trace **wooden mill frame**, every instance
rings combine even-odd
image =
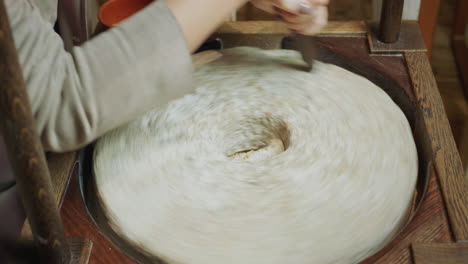
[[[404,88],[420,112],[419,129],[427,133],[427,140],[423,144],[423,152],[433,155],[433,165],[430,169],[430,179],[426,195],[413,220],[390,245],[362,263],[458,263],[468,263],[468,210],[467,187],[461,162],[428,59],[417,23],[413,21],[401,21],[403,0],[384,0],[380,23],[366,23],[361,21],[331,22],[317,38],[321,46],[331,52],[328,57],[347,57],[349,62],[339,65],[349,69],[375,68],[379,74],[394,81]],[[78,153],[49,154],[46,159],[35,129],[35,123],[30,107],[3,0],[0,0],[0,117],[0,129],[5,141],[29,221],[23,229],[23,237],[34,244],[20,243],[18,248],[33,247],[43,263],[87,263],[90,259],[97,263],[135,263],[105,238],[89,219],[80,196],[75,167]],[[285,25],[279,22],[227,22],[214,34],[223,40],[225,47],[248,45],[266,48],[280,48],[281,39],[290,34]],[[360,72],[370,78],[365,71]]]

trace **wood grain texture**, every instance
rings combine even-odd
[[[377,23],[369,23],[368,28],[369,33],[368,36],[370,49],[372,53],[401,53],[405,51],[420,52],[426,52],[427,49],[423,40],[419,26],[417,21],[402,21],[401,28],[398,40],[394,42],[389,43],[385,43],[381,41],[378,37],[378,27]]]
[[[85,237],[93,242],[93,249],[90,256],[89,261],[90,264],[132,264],[137,263],[122,252],[103,235],[88,215],[80,192],[76,170],[71,177],[70,184],[61,211],[61,215],[64,220],[65,229],[67,237]]]
[[[196,54],[192,56],[192,62],[195,68],[200,67],[205,64],[212,62],[222,57],[224,55],[220,52],[215,50],[209,50],[211,51],[206,51],[202,54]]]
[[[292,33],[282,21],[239,21],[237,22],[227,22],[220,26],[213,35],[214,38],[219,38],[223,40],[224,48],[229,48],[241,46],[252,46],[252,45],[266,49],[277,49],[281,48],[281,42],[283,38],[292,34]],[[347,22],[331,21],[319,35],[321,37],[355,37],[359,38],[364,37],[367,31],[366,24],[362,21],[351,21]]]
[[[47,158],[48,163],[54,190],[56,201],[58,206],[61,207],[65,194],[67,188],[69,183],[70,177],[76,165],[77,152],[70,152],[66,153],[48,153]]]
[[[64,234],[63,225],[55,202],[51,180],[42,146],[36,129],[36,125],[29,101],[16,51],[12,33],[10,27],[4,1],[0,1],[0,117],[0,126],[8,154],[15,176],[19,192],[21,196],[26,213],[29,218],[34,240],[41,253],[41,260],[50,263],[66,263],[70,257],[69,249]]]
[[[453,48],[453,29],[456,11],[456,0],[449,0],[447,1],[441,1],[438,23],[434,36],[433,43],[433,47],[431,59],[431,64],[437,83],[440,92],[446,108],[446,112],[453,132],[456,143],[458,147],[465,171],[465,178],[468,182],[468,176],[467,172],[468,164],[468,110],[468,103],[466,99],[468,94],[464,89],[460,76],[461,74],[457,67],[456,58],[460,59],[464,62],[468,55],[461,56],[456,54]]]
[[[279,21],[240,21],[236,22],[227,22],[223,24],[215,31],[219,34],[261,34],[265,35],[272,34],[290,34],[291,32],[288,28],[283,22]],[[352,34],[360,35],[364,35],[367,31],[365,23],[362,21],[352,21],[346,22],[334,21],[330,21],[326,27],[321,31],[320,35],[326,36],[329,35]]]
[[[452,42],[452,46],[458,70],[459,70],[459,76],[466,96],[468,96],[468,48],[465,44],[465,43],[464,39],[454,39]]]
[[[453,33],[454,37],[458,37],[458,36],[464,39],[467,25],[468,21],[468,1],[464,0],[457,0],[457,6],[455,12],[455,22],[453,28]]]
[[[55,196],[55,201],[58,207],[61,208],[65,193],[69,183],[70,177],[75,166],[75,162],[77,157],[77,152],[70,152],[68,153],[49,153],[47,156],[47,161],[49,169],[52,182],[53,192]],[[32,239],[32,234],[30,226],[28,220],[26,220],[23,226],[21,233],[21,238],[26,239]]]
[[[414,259],[416,264],[464,264],[468,263],[468,243],[423,243],[417,242],[412,245],[412,250]]]
[[[70,264],[88,264],[89,262],[89,258],[92,250],[93,244],[91,240],[82,238],[71,238],[69,241],[71,256]]]
[[[431,143],[431,147],[434,153],[436,153],[435,160],[436,169],[440,180],[442,192],[449,216],[450,223],[456,240],[461,242],[468,241],[468,214],[467,185],[464,179],[464,171],[462,165],[442,102],[429,62],[425,53],[406,53],[405,56],[417,101],[424,114],[424,122],[432,139]]]
[[[468,21],[468,1],[464,0],[457,0],[457,5],[455,11],[455,20],[453,25],[451,46],[459,74],[459,80],[465,96],[463,99],[468,98],[468,42],[464,39],[466,38],[465,33]],[[461,157],[465,164],[464,165],[465,170],[466,170],[468,158],[468,121],[465,116],[464,121],[463,130],[461,130],[462,135],[455,139],[457,140]],[[468,174],[464,174],[467,181],[468,181]],[[452,125],[454,123],[452,119],[451,121]],[[466,100],[464,100],[464,101],[466,105]]]
[[[386,43],[392,43],[396,42],[399,38],[400,34],[400,28],[402,20],[403,8],[404,0],[383,0],[381,11],[381,14],[378,33],[378,38],[381,42]]]

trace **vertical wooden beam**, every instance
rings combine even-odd
[[[379,41],[386,43],[393,43],[397,41],[399,37],[400,30],[402,19],[404,0],[384,0],[382,5],[380,22],[379,29]]]
[[[418,20],[418,17],[420,13],[421,0],[407,0],[408,1],[404,1],[402,19],[405,20]],[[371,17],[372,21],[376,21],[380,18],[380,14],[383,0],[371,0],[372,4],[371,5],[371,14],[370,19]],[[362,1],[365,2],[367,1]]]
[[[464,0],[457,0],[457,3],[455,11],[455,18],[453,30],[453,36],[455,37],[457,36],[464,37],[464,36],[468,21],[468,1]]]
[[[467,62],[468,54],[468,48],[465,42],[465,33],[468,29],[467,25],[468,21],[468,0],[458,0],[455,12],[455,19],[453,27],[452,40],[452,47],[459,72],[460,79],[465,93],[465,96],[468,97],[468,60]]]
[[[70,251],[66,240],[62,223],[53,194],[51,181],[43,150],[35,126],[35,121],[30,106],[10,27],[4,1],[0,0],[0,123],[0,127],[17,181],[18,187],[22,197],[24,206],[32,229],[35,242],[43,256],[43,263],[68,263],[70,259]]]
[[[422,0],[421,3],[420,11],[418,20],[425,44],[428,51],[428,57],[431,58],[433,44],[433,40],[438,20],[440,5],[440,0]]]

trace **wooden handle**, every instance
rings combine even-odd
[[[383,0],[381,14],[379,29],[379,34],[378,34],[380,42],[389,43],[393,43],[397,41],[399,37],[400,30],[402,19],[404,0]]]
[[[47,166],[45,156],[35,127],[35,123],[26,91],[6,11],[4,1],[0,0],[0,124],[0,135],[3,135],[9,158],[14,171],[19,189],[36,244],[39,248],[43,258],[43,263],[68,263],[70,259],[69,247],[66,241],[63,226],[53,194],[51,180]]]

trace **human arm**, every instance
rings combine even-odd
[[[64,50],[62,40],[54,31],[51,24],[44,20],[36,6],[25,0],[6,0],[7,9],[33,112],[37,122],[37,129],[45,149],[49,151],[67,151],[76,149],[92,141],[103,134],[157,107],[192,91],[192,64],[189,50],[194,50],[216,27],[234,5],[222,7],[217,2],[226,4],[226,0],[168,0],[169,5],[163,0],[156,1],[149,6],[120,25],[97,36],[80,47],[75,47],[69,54]],[[211,13],[217,13],[210,16],[208,11],[197,11],[186,8],[204,2]],[[191,28],[198,31],[191,34]],[[183,18],[190,11],[191,15]],[[237,0],[231,0],[237,5]]]

